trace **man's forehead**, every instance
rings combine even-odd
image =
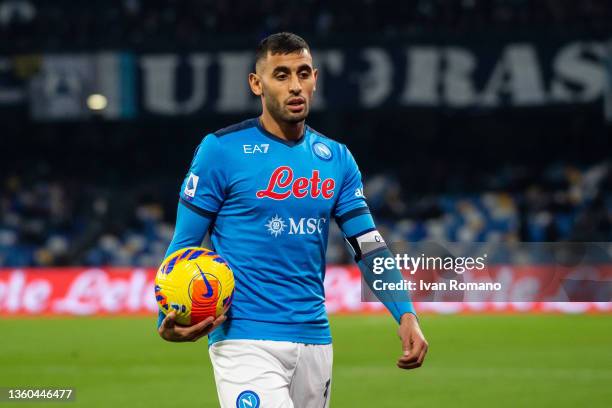
[[[273,69],[278,66],[297,67],[306,64],[312,67],[312,58],[311,54],[308,49],[304,48],[302,50],[286,54],[282,53],[276,53],[274,54],[269,51],[265,59],[261,61],[262,63],[262,67]]]

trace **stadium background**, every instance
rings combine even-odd
[[[147,276],[159,262],[171,238],[179,185],[197,144],[204,134],[256,114],[257,101],[244,92],[253,47],[264,35],[284,29],[300,33],[310,42],[323,75],[309,125],[348,145],[360,165],[370,206],[388,241],[533,242],[581,241],[610,242],[612,235],[610,47],[612,8],[607,1],[482,0],[393,2],[389,1],[232,1],[67,1],[1,0],[0,9],[0,324],[3,331],[0,386],[76,386],[78,406],[147,406],[158,404],[215,406],[214,384],[204,344],[167,345],[156,336]],[[419,305],[430,312],[421,320],[432,349],[425,367],[414,373],[399,372],[394,365],[399,349],[392,321],[374,306],[355,303],[355,283],[333,278],[331,309],[343,312],[332,317],[335,351],[333,406],[518,406],[605,406],[612,398],[612,324],[609,304],[542,304],[530,312],[510,303],[495,307],[504,313],[475,313],[475,308]],[[330,277],[349,271],[350,258],[335,228],[329,246]]]

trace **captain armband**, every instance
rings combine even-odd
[[[361,261],[363,258],[382,251],[386,250],[387,246],[384,240],[378,230],[374,229],[354,236],[346,238],[346,240],[354,254],[355,260],[357,262]]]

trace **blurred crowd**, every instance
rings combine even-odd
[[[365,193],[376,220],[388,241],[505,242],[612,241],[612,188],[610,162],[600,162],[606,148],[599,120],[574,110],[568,115],[554,111],[521,119],[501,114],[488,117],[418,115],[398,121],[395,112],[370,113],[370,126],[350,116],[338,118],[335,111],[321,119],[339,134],[349,135],[354,146],[362,146],[360,164],[381,165],[375,169],[389,173],[366,172]],[[309,39],[337,39],[346,45],[359,33],[385,39],[416,34],[441,35],[444,42],[458,34],[506,31],[514,36],[530,31],[560,33],[585,30],[609,35],[612,18],[612,1],[598,0],[417,0],[409,2],[386,0],[262,0],[258,2],[243,0],[93,0],[82,2],[70,0],[0,0],[0,51],[32,53],[48,49],[65,52],[82,47],[89,50],[98,47],[187,47],[192,50],[209,42],[240,40],[241,45],[282,29],[303,33]],[[172,238],[177,196],[174,170],[150,164],[150,157],[167,153],[166,136],[177,131],[176,124],[142,123],[104,127],[103,123],[84,126],[26,124],[8,113],[4,132],[13,137],[0,174],[0,266],[107,265],[157,266]],[[371,139],[377,134],[402,134],[408,126],[412,130],[408,148],[425,152],[406,165],[406,149]],[[332,222],[328,262],[339,263],[351,261],[338,228]],[[172,147],[173,156],[165,155],[165,161],[185,160],[188,138]],[[122,165],[122,152],[138,152],[143,139],[147,141],[149,154],[131,154],[128,166]],[[35,165],[47,163],[54,157],[56,174],[45,171],[29,175]],[[202,125],[199,118],[179,131],[188,136],[199,133]],[[486,146],[497,154],[481,155],[473,146]],[[567,163],[573,159],[597,164],[578,166]],[[540,134],[542,127],[555,138],[550,140]],[[22,152],[28,150],[29,161],[18,160]],[[428,169],[427,174],[411,177],[418,169]],[[531,163],[507,165],[497,162],[507,157],[511,163]],[[461,143],[460,160],[452,159]],[[455,137],[460,134],[470,134],[469,141]],[[375,156],[390,158],[382,164]],[[144,184],[149,184],[148,193],[143,195]],[[65,174],[79,174],[76,180]],[[564,161],[552,165],[561,156]]]
[[[612,172],[610,163],[601,163],[583,168],[564,164],[550,165],[544,173],[535,174],[525,167],[509,168],[494,176],[500,185],[507,183],[523,187],[513,192],[494,190],[469,194],[410,196],[403,191],[401,183],[390,173],[370,176],[365,183],[365,194],[378,225],[388,242],[501,242],[612,241]],[[15,176],[4,179],[0,193],[0,266],[106,265],[137,266],[158,266],[172,237],[176,200],[171,208],[150,197],[129,197],[122,191],[110,191],[68,182],[26,180]],[[336,263],[351,262],[338,226],[332,223],[327,262]]]
[[[261,37],[272,32],[287,30],[324,37],[343,34],[370,33],[387,36],[418,33],[487,31],[520,30],[553,30],[564,32],[573,29],[608,32],[612,14],[612,2],[604,0],[419,0],[408,2],[399,2],[391,0],[357,0],[353,1],[329,0],[264,0],[257,2],[242,0],[92,0],[85,2],[66,0],[0,0],[0,37],[12,48],[29,50],[62,46],[137,46],[151,43],[194,46],[208,40],[217,42],[218,36],[247,35]]]

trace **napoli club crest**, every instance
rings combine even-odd
[[[332,157],[332,153],[330,148],[325,144],[321,142],[318,142],[313,145],[313,150],[316,155],[320,158],[327,161],[331,159]]]
[[[236,404],[236,408],[260,408],[260,399],[257,393],[252,391],[248,390],[240,393],[237,399]]]

